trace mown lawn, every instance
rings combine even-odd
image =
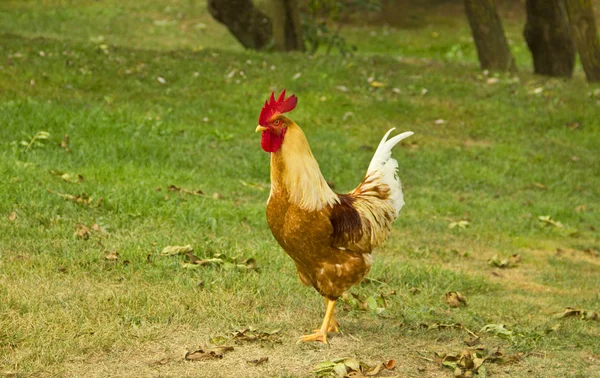
[[[311,376],[317,362],[352,356],[369,364],[396,359],[395,375],[403,377],[451,377],[454,370],[437,364],[438,353],[461,353],[470,330],[480,336],[487,356],[500,348],[511,363],[484,362],[487,376],[536,377],[600,377],[600,321],[557,317],[569,306],[600,313],[600,86],[586,84],[580,68],[571,82],[533,76],[516,19],[506,22],[521,72],[517,75],[493,75],[480,72],[463,18],[440,23],[441,15],[425,15],[426,26],[408,29],[370,26],[347,26],[345,36],[359,47],[356,56],[256,53],[242,50],[221,26],[210,19],[201,3],[187,1],[3,1],[0,10],[0,376],[158,377],[220,377]],[[352,299],[341,300],[338,309],[343,331],[326,346],[295,344],[299,336],[320,324],[324,305],[316,292],[299,284],[294,266],[269,233],[264,213],[269,190],[269,161],[254,130],[262,104],[271,91],[286,88],[300,98],[298,108],[290,115],[305,131],[325,176],[340,191],[351,190],[362,178],[377,143],[390,126],[416,133],[395,150],[407,202],[386,246],[377,251],[370,278],[352,290],[362,301],[377,299],[382,310],[364,309]],[[190,267],[185,256],[163,256],[164,247],[190,244],[199,259],[221,254],[239,262],[255,258],[258,270],[232,264]],[[183,356],[201,346],[224,343],[236,348],[217,361],[186,361]],[[275,334],[257,342],[232,341],[232,332],[249,327]],[[466,296],[468,305],[452,309],[442,297],[453,290]],[[517,253],[521,259],[507,268],[491,266]],[[270,360],[257,366],[245,362],[265,356]],[[481,331],[488,324],[504,324],[494,332]]]

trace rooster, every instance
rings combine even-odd
[[[335,301],[352,286],[360,282],[370,270],[372,259],[371,252],[385,241],[404,203],[401,184],[397,176],[397,161],[391,158],[391,149],[398,143],[414,133],[406,132],[387,139],[393,128],[386,133],[380,143],[361,183],[349,194],[336,194],[330,187],[322,174],[301,128],[283,114],[291,111],[296,107],[298,99],[294,94],[286,99],[284,89],[276,101],[273,92],[262,108],[256,132],[261,132],[261,148],[271,154],[271,189],[266,211],[267,221],[274,237],[295,263],[300,281],[305,285],[314,287],[326,301],[326,313],[321,327],[315,333],[303,336],[299,340],[327,343],[328,332],[338,332],[338,324],[334,316]]]

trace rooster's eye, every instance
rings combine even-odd
[[[281,120],[275,120],[274,125],[279,125],[280,121]]]

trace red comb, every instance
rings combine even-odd
[[[285,99],[286,90],[284,89],[276,101],[274,97],[274,92],[272,92],[270,97],[268,101],[265,101],[265,105],[261,111],[259,118],[259,125],[265,126],[274,115],[278,114],[282,114],[291,111],[296,107],[298,99],[295,95],[290,96],[289,98]]]

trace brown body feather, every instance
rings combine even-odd
[[[329,299],[336,299],[353,285],[361,281],[371,268],[371,251],[384,242],[396,217],[396,211],[389,199],[389,189],[376,174],[367,175],[361,184],[349,194],[336,195],[327,185],[310,150],[307,140],[298,126],[286,117],[279,116],[288,125],[285,138],[279,151],[271,154],[271,193],[267,207],[267,220],[274,236],[278,242],[295,263],[301,280],[306,285],[313,286],[320,294]]]

